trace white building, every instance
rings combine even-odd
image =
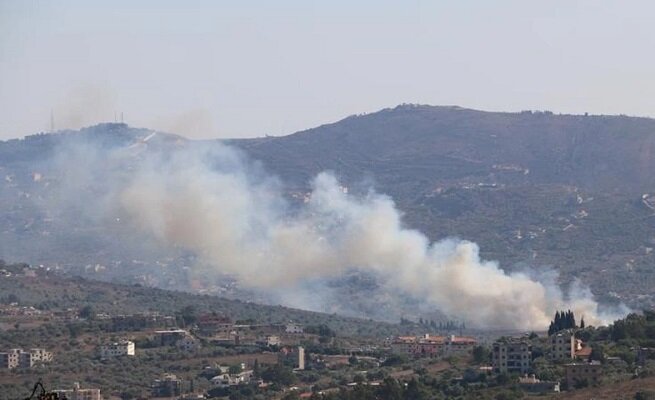
[[[210,380],[211,385],[215,387],[222,387],[237,386],[237,385],[250,383],[252,379],[254,371],[250,370],[246,370],[236,374],[223,373],[214,377]]]
[[[135,346],[134,342],[127,340],[122,341],[108,344],[100,346],[100,355],[102,359],[104,359],[122,356],[135,356]]]
[[[285,329],[285,333],[292,334],[303,334],[304,330],[302,326],[298,324],[292,323],[290,323],[286,325]]]

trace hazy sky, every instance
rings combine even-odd
[[[403,103],[454,105],[490,110],[548,109],[556,112],[655,115],[655,2],[651,1],[359,1],[121,1],[68,1],[0,0],[0,140],[50,129],[50,110],[54,111],[56,128],[78,127],[114,119],[114,113],[124,112],[126,122],[132,125],[166,130],[192,137],[237,137],[287,134],[354,114],[373,111]]]

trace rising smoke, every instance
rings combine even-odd
[[[545,329],[556,310],[570,309],[592,324],[605,323],[611,316],[602,315],[589,290],[575,284],[565,296],[551,275],[537,278],[527,273],[505,273],[496,262],[480,260],[478,246],[470,241],[451,239],[431,243],[423,233],[403,227],[402,216],[390,197],[372,191],[360,196],[347,194],[332,173],[321,173],[313,179],[311,192],[300,207],[285,200],[283,185],[277,179],[267,176],[260,166],[248,162],[238,151],[219,144],[186,144],[173,150],[141,152],[135,155],[122,149],[111,152],[76,151],[90,156],[72,158],[76,170],[101,171],[104,188],[102,213],[118,216],[132,229],[142,232],[164,244],[192,251],[210,267],[197,267],[196,274],[209,277],[227,274],[237,279],[240,285],[262,291],[293,291],[308,283],[335,278],[353,270],[373,273],[381,282],[381,288],[395,294],[409,295],[438,310],[466,321],[469,326],[492,328]],[[116,166],[130,163],[129,174]],[[111,171],[122,171],[120,177]]]
[[[390,198],[371,191],[365,196],[357,197],[346,194],[335,177],[328,173],[321,173],[312,181],[312,190],[305,204],[297,211],[284,202],[278,182],[258,175],[254,178],[245,164],[231,149],[221,147],[212,151],[192,149],[180,150],[173,158],[147,162],[120,192],[121,205],[135,225],[169,244],[193,250],[218,271],[235,276],[244,285],[261,289],[285,287],[291,289],[309,280],[336,277],[353,268],[373,272],[384,280],[387,288],[411,294],[448,314],[458,316],[477,326],[537,329],[545,327],[557,309],[570,309],[591,323],[601,323],[603,319],[589,291],[576,288],[567,299],[553,282],[540,282],[523,273],[507,274],[496,263],[480,260],[478,245],[467,241],[448,240],[432,243],[420,232],[403,227],[401,215]]]

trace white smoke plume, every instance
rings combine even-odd
[[[404,227],[401,214],[389,197],[371,191],[362,197],[345,194],[336,178],[327,172],[315,177],[308,201],[299,208],[287,203],[280,183],[242,160],[238,153],[223,145],[201,150],[188,146],[173,153],[145,158],[134,170],[134,175],[117,188],[115,195],[125,216],[138,229],[169,245],[191,250],[200,256],[209,267],[198,274],[228,274],[237,278],[241,285],[261,289],[293,288],[311,280],[337,277],[349,270],[358,269],[374,273],[382,279],[386,289],[410,295],[445,313],[465,320],[471,326],[491,328],[545,329],[556,310],[569,309],[585,317],[586,323],[599,324],[609,321],[601,313],[589,290],[575,285],[566,296],[552,280],[539,280],[524,273],[507,274],[494,262],[481,260],[476,243],[454,239],[431,243],[422,233]]]

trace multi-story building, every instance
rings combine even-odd
[[[420,337],[408,336],[403,336],[394,338],[391,343],[391,351],[395,354],[405,355],[411,357],[435,357],[443,355],[445,344],[445,337],[441,336],[430,336],[428,333]]]
[[[53,354],[52,353],[40,348],[34,348],[27,351],[22,350],[24,349],[12,349],[7,352],[0,353],[0,368],[6,369],[21,368],[30,368],[37,364],[51,362],[53,358]]]
[[[108,344],[100,346],[100,358],[104,359],[123,356],[135,356],[135,346],[134,342],[127,340],[122,341]]]
[[[235,327],[234,323],[227,317],[214,314],[207,314],[199,317],[197,323],[198,333],[205,336],[225,336],[230,334],[234,331]]]
[[[7,352],[0,353],[0,368],[5,369],[10,369],[17,368],[19,364],[19,355],[22,350],[20,349],[12,349]]]
[[[55,390],[54,392],[60,395],[60,398],[65,398],[69,400],[101,400],[100,389],[81,389],[79,383],[75,382],[72,389],[65,389]]]
[[[561,331],[550,336],[549,339],[550,346],[549,353],[549,357],[551,361],[568,360],[575,358],[576,352],[582,348],[581,341],[576,339],[573,331],[567,330],[565,331]]]
[[[513,373],[524,374],[528,373],[531,367],[531,344],[527,339],[517,338],[505,338],[494,343],[492,349],[492,364],[495,373]]]
[[[572,389],[578,386],[585,386],[594,384],[598,384],[602,375],[602,365],[597,361],[593,361],[589,363],[572,363],[565,365],[565,372],[567,389]]]
[[[183,391],[183,385],[182,380],[173,374],[164,374],[161,379],[158,379],[153,382],[151,386],[152,392],[152,397],[173,397],[180,396]]]

